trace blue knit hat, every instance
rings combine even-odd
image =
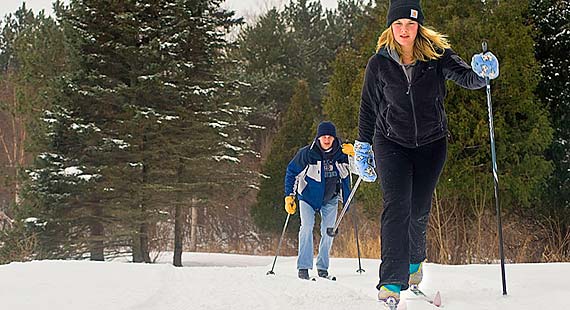
[[[420,24],[423,24],[424,17],[421,6],[419,0],[391,0],[390,5],[387,16],[387,24],[388,28],[394,21],[404,18],[410,19],[416,21]]]
[[[325,135],[336,137],[336,129],[335,125],[331,122],[327,121],[323,121],[318,125],[317,132],[317,138],[318,138]]]

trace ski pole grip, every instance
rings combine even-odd
[[[483,41],[482,43],[482,47],[483,53],[486,53],[488,51],[487,42],[488,41]]]

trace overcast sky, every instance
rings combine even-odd
[[[246,17],[247,19],[276,5],[280,5],[289,1],[290,0],[227,0],[224,4],[225,7],[235,10],[237,15]],[[42,9],[51,14],[52,12],[52,0],[0,0],[0,17],[4,17],[6,14],[15,12],[20,7],[23,2],[25,2],[27,7],[33,9],[35,13]],[[337,0],[320,0],[323,5],[328,8],[336,8],[336,4]]]
[[[289,2],[291,0],[225,0],[225,6],[236,11],[237,15],[243,16],[247,19],[253,16],[265,11],[274,6],[279,6]],[[320,0],[323,6],[327,8],[336,8],[337,4],[337,0]]]
[[[0,15],[3,19],[6,14],[15,12],[25,1],[27,8],[31,8],[35,13],[43,9],[47,12],[52,13],[52,0],[25,0],[27,1],[19,0],[0,0],[1,4],[0,5]]]

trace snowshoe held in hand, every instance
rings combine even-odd
[[[495,55],[490,52],[484,52],[486,53],[481,53],[473,55],[471,63],[471,66],[474,72],[478,75],[483,78],[496,79],[499,75],[499,64],[498,60]]]
[[[374,153],[370,144],[366,142],[355,141],[354,145],[355,159],[355,163],[358,173],[361,177],[363,181],[368,182],[374,182],[377,177],[375,169]]]

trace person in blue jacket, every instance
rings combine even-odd
[[[423,25],[424,16],[419,0],[392,0],[387,15],[387,27],[378,40],[377,52],[369,60],[366,68],[359,113],[358,137],[354,145],[356,169],[365,182],[374,182],[379,174],[383,197],[383,210],[381,218],[381,262],[379,270],[378,299],[392,305],[399,303],[400,293],[411,285],[418,285],[422,279],[422,263],[426,258],[426,234],[433,194],[446,159],[448,126],[444,105],[446,94],[446,81],[451,80],[464,88],[479,89],[486,85],[485,78],[494,79],[499,75],[498,59],[490,52],[473,55],[471,67],[453,51],[445,36]]]
[[[333,227],[336,221],[337,211],[339,201],[346,201],[350,193],[349,164],[347,155],[343,153],[342,146],[336,134],[336,127],[332,122],[324,121],[319,124],[316,137],[312,143],[300,149],[288,165],[285,178],[285,211],[293,215],[296,211],[295,197],[299,199],[299,204],[301,224],[299,234],[299,241],[297,265],[298,277],[302,279],[309,279],[309,269],[313,269],[313,230],[316,213],[320,213],[321,217],[320,231],[321,235],[316,265],[319,277],[328,277],[329,261],[329,256],[332,245],[333,238],[327,235],[326,231],[328,227]]]

